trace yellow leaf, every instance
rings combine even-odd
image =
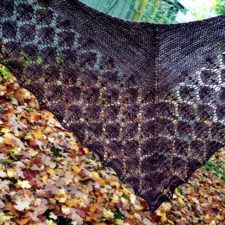
[[[103,212],[103,216],[108,219],[110,219],[114,218],[114,213],[112,211],[108,210],[104,210]]]
[[[95,180],[97,182],[101,185],[105,184],[105,181],[101,178],[97,172],[93,171],[92,173],[93,177]]]
[[[7,216],[2,213],[0,213],[0,225],[6,224],[5,223],[5,222],[10,220],[12,217],[13,216]]]
[[[70,207],[77,207],[79,204],[79,200],[75,199],[70,199],[66,201],[66,204]]]
[[[52,176],[56,174],[55,170],[50,168],[46,171],[51,175],[52,175]]]
[[[112,198],[112,203],[118,203],[119,201],[120,200],[118,195],[114,194]]]
[[[35,139],[40,140],[42,137],[42,133],[40,129],[36,130],[32,132]]]
[[[18,185],[22,187],[23,188],[31,188],[31,186],[27,180],[21,181],[20,179],[17,184]]]
[[[10,129],[9,131],[9,128],[3,128],[2,127],[1,132],[5,134],[5,133],[9,133]]]
[[[63,205],[61,208],[62,212],[66,215],[69,215],[71,213],[71,209],[70,208]]]
[[[162,223],[166,223],[168,220],[166,216],[166,213],[162,213],[161,216],[161,221]]]
[[[17,218],[15,219],[16,221],[19,225],[23,225],[27,224],[30,220],[30,218],[25,218],[19,219]]]
[[[214,220],[208,225],[216,225],[216,222]]]
[[[183,199],[182,198],[178,198],[178,204],[182,207],[186,206],[185,205],[185,203]]]
[[[78,166],[74,165],[72,168],[75,172],[79,174],[81,170]]]
[[[172,225],[174,225],[174,222],[168,219],[168,222]]]
[[[12,168],[8,168],[7,171],[8,178],[9,176],[11,178],[16,176],[16,173],[14,169]]]
[[[12,145],[11,146],[15,145],[15,141],[12,139],[11,135],[5,135],[4,143],[8,145]]]
[[[116,224],[119,225],[124,225],[124,222],[123,221],[119,219],[119,220],[116,221]]]
[[[57,225],[53,220],[49,220],[48,222],[47,220],[47,225]]]
[[[53,130],[49,127],[46,127],[44,131],[44,133],[51,133],[52,131]]]
[[[105,183],[105,182],[102,178],[98,178],[97,180],[96,178],[96,182],[100,184],[100,185],[104,185]]]
[[[10,149],[11,153],[12,151],[14,155],[19,155],[19,154],[21,151],[22,150],[18,147],[12,147],[14,148]]]
[[[47,183],[48,179],[48,177],[46,176],[42,176],[44,177],[41,177],[42,182]]]
[[[34,150],[32,149],[33,148],[29,149],[29,152],[32,157],[36,156],[38,153],[38,152]]]
[[[79,147],[77,143],[73,141],[70,141],[69,144],[70,144],[70,148],[76,150],[74,151],[79,151]]]
[[[88,222],[92,221],[90,220],[92,219],[88,216],[84,219]]]
[[[163,203],[160,208],[160,209],[162,212],[166,212],[170,211],[171,207],[171,203]]]

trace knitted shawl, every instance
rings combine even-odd
[[[77,136],[81,143],[96,153],[105,166],[113,168],[117,173],[121,180],[130,185],[134,190],[136,194],[145,198],[153,212],[163,201],[170,199],[176,187],[187,180],[195,170],[205,164],[208,159],[219,149],[225,145],[225,135],[225,16],[219,16],[201,21],[170,25],[130,22],[109,16],[95,10],[76,0],[0,0],[0,63],[8,67],[17,77],[20,84],[34,94],[39,101],[42,108],[53,112],[62,125]]]

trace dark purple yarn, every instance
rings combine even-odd
[[[1,0],[0,5],[0,63],[8,67],[17,77],[21,85],[35,94],[43,109],[47,109],[53,113],[65,127],[76,135],[84,146],[88,147],[97,154],[104,165],[112,167],[123,181],[132,186],[136,194],[145,198],[153,212],[163,201],[170,199],[176,187],[187,180],[192,173],[201,166],[219,149],[224,146],[225,116],[225,30],[225,16],[220,16],[207,20],[175,25],[160,25],[145,23],[128,22],[108,16],[90,8],[76,0],[50,0],[46,1],[34,0],[29,0],[25,3],[21,0]]]

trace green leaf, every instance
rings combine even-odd
[[[215,172],[215,174],[220,175],[223,180],[225,181],[225,171],[224,171],[222,166],[221,164],[217,164],[211,160],[212,161],[208,161],[205,166],[206,170]]]
[[[129,195],[128,195],[124,193],[122,196],[123,197],[126,199],[129,199]]]
[[[72,225],[72,220],[61,216],[60,215],[56,221],[55,221],[57,225]]]
[[[54,156],[57,157],[61,156],[61,150],[57,148],[53,147],[50,149]]]
[[[90,158],[91,160],[95,161],[96,159],[96,158],[93,154]]]
[[[9,81],[12,77],[10,72],[7,68],[1,67],[0,67],[0,73],[2,73]],[[2,79],[2,77],[0,78]],[[2,81],[3,80],[1,80],[1,81]]]
[[[114,213],[114,218],[115,220],[120,219],[121,220],[125,220],[125,216],[120,212],[119,208],[116,208],[116,211]]]

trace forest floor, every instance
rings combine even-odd
[[[120,225],[181,224],[198,224],[223,225],[225,220],[225,151],[221,150],[215,154],[205,166],[195,172],[186,184],[179,186],[175,191],[173,199],[170,203],[163,203],[154,214],[150,214],[146,202],[134,194],[132,190],[120,181],[113,170],[104,167],[88,149],[82,147],[74,136],[63,128],[50,112],[41,110],[35,97],[29,92],[19,86],[14,76],[4,67],[0,65],[0,224],[10,225],[15,224],[23,225],[27,224],[74,225],[88,224],[105,225],[116,224]]]

